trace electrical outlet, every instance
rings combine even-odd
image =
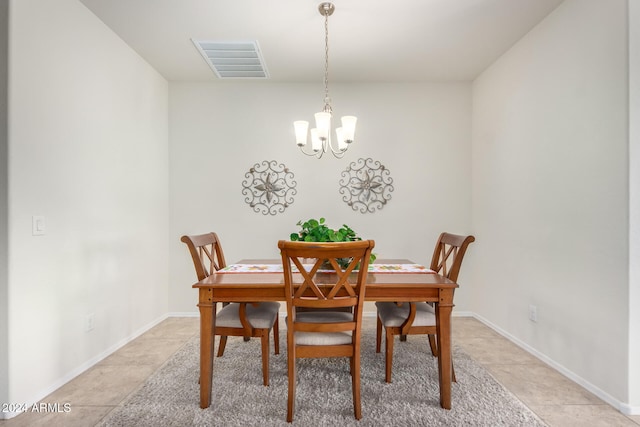
[[[95,326],[95,316],[92,312],[91,314],[88,314],[85,319],[85,332],[89,332],[93,330]]]
[[[537,306],[533,305],[529,305],[529,319],[533,322],[537,322],[538,320]]]

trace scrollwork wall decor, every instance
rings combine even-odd
[[[341,174],[340,185],[340,192],[343,196],[343,200],[354,210],[358,210],[362,213],[373,213],[378,209],[382,209],[391,198],[391,193],[394,189],[392,184],[393,180],[390,176],[389,170],[379,162],[369,158],[365,159],[361,158],[356,161],[351,163]]]
[[[294,179],[294,174],[283,164],[278,164],[275,160],[269,161],[265,160],[252,166],[245,175],[245,179],[242,183],[242,193],[245,197],[245,200],[255,212],[265,215],[275,215],[284,211],[294,201],[294,197],[297,193],[296,187],[297,183]]]

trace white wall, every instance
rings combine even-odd
[[[638,407],[638,310],[628,312],[638,298],[637,267],[628,257],[629,216],[639,209],[627,193],[637,185],[637,168],[627,166],[628,118],[625,1],[568,0],[488,70],[473,84],[441,84],[331,85],[336,115],[351,113],[359,117],[357,141],[343,160],[306,158],[293,146],[292,120],[311,117],[321,106],[322,85],[224,84],[173,84],[169,85],[76,0],[11,0],[8,193],[0,202],[8,211],[9,273],[4,287],[0,276],[0,297],[6,296],[8,331],[0,331],[0,375],[10,371],[7,388],[0,388],[0,401],[22,403],[42,396],[168,312],[195,312],[194,273],[180,235],[215,230],[221,235],[229,262],[244,257],[276,257],[275,242],[295,230],[297,220],[324,215],[332,225],[349,224],[364,237],[376,239],[379,257],[402,256],[427,263],[436,237],[443,230],[476,234],[477,242],[470,248],[456,296],[457,311],[475,311],[494,326],[601,391],[603,397]],[[362,157],[380,160],[391,170],[395,188],[391,201],[381,212],[363,215],[349,209],[338,194],[338,180],[347,163]],[[267,217],[251,211],[240,191],[245,171],[263,159],[284,162],[295,174],[299,189],[294,203],[282,214]],[[31,237],[31,215],[47,216],[46,236]],[[631,138],[637,142],[637,97],[631,99]],[[95,330],[84,333],[84,320],[90,312],[96,315]],[[539,323],[527,320],[528,304],[538,305]],[[637,34],[638,8],[631,7],[632,30]],[[631,220],[632,255],[637,240]],[[637,55],[631,55],[631,69],[637,69]],[[631,79],[631,90],[637,94],[637,77]],[[136,303],[141,297],[150,299],[146,307]],[[619,368],[605,370],[603,360]],[[638,155],[632,143],[632,163]]]
[[[38,400],[133,335],[164,316],[167,311],[168,147],[168,83],[77,0],[10,0],[9,201],[9,391],[8,402],[31,402]],[[45,236],[31,236],[32,215],[45,215],[47,231]],[[95,314],[95,329],[87,333],[84,329],[86,316]]]
[[[630,271],[630,285],[629,308],[630,312],[629,331],[629,406],[636,408],[640,413],[640,2],[629,0],[629,69],[630,119],[629,123],[630,135],[630,192],[630,251],[629,255]]]
[[[473,229],[482,245],[476,253],[471,309],[487,321],[549,359],[566,373],[574,374],[600,392],[611,403],[628,401],[629,314],[628,243],[629,232],[627,23],[626,0],[567,0],[479,77],[473,84],[472,135]],[[535,323],[528,319],[529,304],[537,305],[539,321]]]
[[[220,235],[228,263],[244,258],[278,258],[277,240],[284,239],[297,230],[297,221],[323,216],[333,228],[347,223],[362,237],[375,239],[378,257],[405,257],[421,263],[429,263],[436,239],[442,230],[460,233],[470,233],[470,84],[394,84],[330,85],[335,116],[351,114],[358,116],[356,139],[344,159],[304,157],[295,146],[292,121],[303,119],[310,120],[322,106],[322,84],[231,84],[170,84],[170,186],[171,208],[170,231],[171,279],[169,294],[170,312],[196,312],[197,294],[191,287],[196,278],[186,247],[179,240],[181,235],[215,231]],[[281,214],[268,216],[253,212],[245,202],[241,190],[245,174],[256,162],[275,160],[286,165],[294,173],[298,191],[294,203]],[[369,157],[382,162],[390,170],[395,189],[390,202],[380,211],[364,214],[354,211],[343,202],[339,190],[340,174],[350,162]],[[456,295],[458,311],[464,309],[466,297],[462,288]],[[468,275],[463,270],[459,283],[472,287]],[[470,258],[476,248],[470,248]]]

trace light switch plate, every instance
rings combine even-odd
[[[36,216],[32,216],[32,235],[34,236],[45,235],[46,230],[46,226],[45,217],[40,215]]]

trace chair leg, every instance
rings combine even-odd
[[[385,343],[385,380],[387,383],[391,383],[392,363],[393,355],[394,335],[386,328]]]
[[[227,341],[227,336],[220,336],[220,340],[217,355],[217,357],[222,357],[224,352]]]
[[[277,316],[273,326],[274,342],[274,352],[276,355],[279,354],[279,316]]]
[[[356,419],[359,420],[362,418],[361,403],[361,395],[360,372],[360,355],[358,351],[351,359],[353,368],[352,369],[352,386],[353,396],[354,414]]]
[[[263,382],[264,386],[269,386],[269,333],[270,333],[269,329],[264,329],[261,338],[262,356],[262,360]]]
[[[287,351],[288,367],[288,390],[287,413],[287,422],[293,422],[293,417],[295,402],[296,380],[295,348],[294,345],[288,345]]]
[[[457,382],[456,375],[455,377],[454,365],[452,361],[451,371],[452,373],[452,380],[453,382]]]
[[[376,338],[376,353],[380,353],[381,349],[382,323],[379,317],[377,317]]]
[[[437,357],[438,353],[436,345],[435,335],[431,334],[429,334],[428,337],[428,339],[432,354],[435,357]]]

